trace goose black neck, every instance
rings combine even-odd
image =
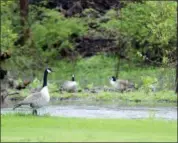
[[[45,69],[43,81],[43,87],[47,86],[47,77],[48,73]]]
[[[76,78],[72,77],[72,81],[75,81],[75,79]]]
[[[112,76],[113,81],[116,81],[116,77]]]

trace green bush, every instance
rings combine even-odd
[[[14,32],[11,19],[12,14],[11,13],[11,8],[14,3],[13,1],[2,1],[1,4],[1,51],[8,51],[6,50],[12,51],[14,42],[17,38],[17,34],[18,33]]]
[[[57,44],[57,49],[66,48],[74,48],[75,44],[71,39],[70,41],[71,36],[74,34],[78,36],[80,36],[84,35],[87,30],[87,26],[86,26],[85,22],[78,18],[65,18],[63,15],[56,11],[48,9],[43,8],[39,9],[41,10],[43,14],[43,18],[44,19],[35,21],[36,22],[31,25],[32,35],[32,37],[35,42],[35,44],[37,48],[41,48],[46,45],[49,49],[54,47],[54,44]]]
[[[117,33],[116,35],[121,38],[121,42],[123,40],[122,37],[128,37],[133,44],[132,46],[135,46],[136,41],[140,45],[141,45],[140,49],[135,51],[137,54],[139,50],[140,52],[144,52],[149,49],[154,56],[155,49],[160,49],[160,47],[163,53],[162,58],[163,56],[163,61],[164,63],[168,63],[168,57],[171,53],[175,51],[176,47],[176,2],[166,1],[147,1],[143,3],[132,3],[128,4],[125,8],[122,8],[120,12],[119,18],[115,17],[114,17],[106,23],[103,23],[101,26],[110,32]],[[140,47],[134,47],[137,48],[137,49]]]

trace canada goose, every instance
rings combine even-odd
[[[76,92],[77,90],[77,82],[75,81],[75,77],[73,74],[72,77],[71,81],[66,81],[62,84],[61,89],[69,92]]]
[[[157,89],[155,84],[151,84],[150,86],[149,84],[149,88],[152,92],[156,92]]]
[[[37,109],[43,106],[47,105],[47,104],[50,100],[50,98],[47,85],[47,77],[48,73],[51,73],[52,72],[51,68],[46,68],[44,72],[43,83],[42,90],[41,88],[40,92],[37,92],[32,94],[28,96],[22,101],[15,105],[13,109],[14,109],[22,105],[28,105],[33,108],[33,112],[32,113],[36,115],[37,115]]]
[[[116,89],[123,91],[129,88],[135,88],[133,83],[132,83],[127,80],[115,79],[117,78],[113,76],[108,80],[110,80],[110,84]]]

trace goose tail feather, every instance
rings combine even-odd
[[[130,83],[128,87],[131,88],[136,88],[134,83]]]
[[[21,103],[14,105],[13,110],[14,110],[22,105]]]

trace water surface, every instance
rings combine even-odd
[[[61,105],[51,105],[38,109],[39,116],[40,115],[48,114],[52,116],[68,117],[97,118],[117,118],[134,119],[153,118],[159,118],[171,120],[177,120],[177,107],[156,107],[136,106],[111,106],[85,105],[74,105],[65,104]],[[24,106],[23,108],[19,108],[14,111],[12,108],[2,108],[1,110],[1,114],[12,113],[24,113],[31,114],[32,112],[31,108]]]

